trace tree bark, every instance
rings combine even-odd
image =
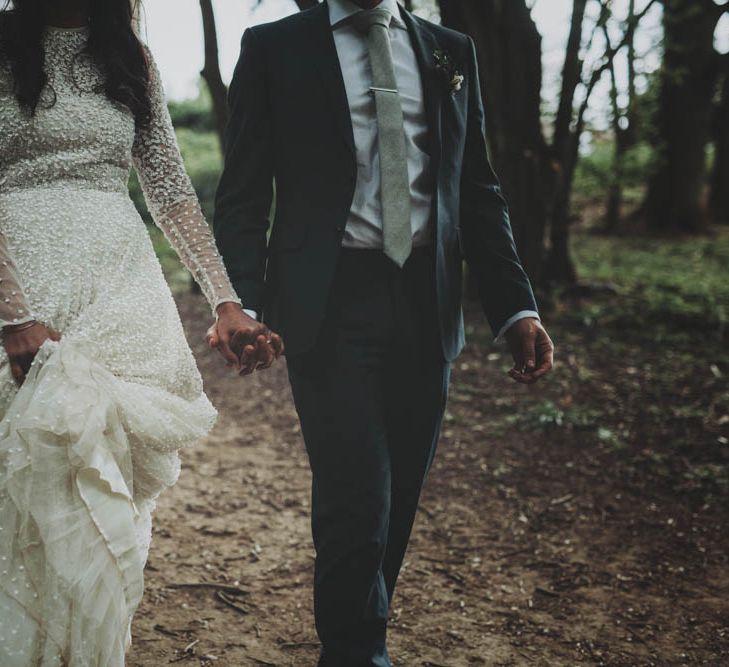
[[[609,70],[611,81],[611,90],[610,95],[614,141],[613,167],[608,192],[603,230],[607,233],[615,233],[619,227],[622,213],[625,158],[627,152],[635,143],[637,135],[636,129],[635,108],[636,91],[635,78],[635,33],[636,29],[635,16],[635,0],[629,0],[626,37],[628,51],[627,56],[628,79],[627,92],[628,99],[625,109],[620,109],[618,82],[614,62],[610,62]],[[609,43],[609,33],[606,24],[602,30],[606,40]]]
[[[442,25],[470,34],[474,40],[480,63],[480,76],[485,109],[490,156],[497,172],[510,207],[511,220],[521,259],[527,272],[535,283],[540,282],[544,250],[544,239],[552,174],[541,123],[541,90],[542,84],[541,39],[524,0],[439,0]]]
[[[713,220],[725,224],[729,224],[729,53],[723,56],[725,64],[720,100],[715,112],[714,125],[715,160],[711,180],[710,210]]]
[[[574,116],[575,91],[583,76],[583,62],[580,57],[583,29],[587,0],[574,0],[569,34],[562,73],[562,83],[557,114],[555,121],[552,149],[556,160],[560,166],[559,177],[551,218],[550,231],[550,246],[546,261],[544,277],[546,282],[569,283],[577,282],[576,271],[569,252],[569,229],[571,210],[571,193],[579,146],[579,136],[572,131]]]
[[[568,147],[574,113],[574,100],[576,88],[582,80],[583,62],[580,57],[584,19],[587,4],[587,0],[574,0],[569,34],[562,73],[562,82],[557,115],[555,120],[553,144],[554,150],[560,160],[564,160]]]
[[[545,266],[544,281],[548,283],[574,283],[577,279],[576,273],[569,250],[569,232],[574,176],[579,157],[580,140],[584,131],[586,115],[592,93],[606,71],[613,67],[614,59],[618,52],[625,47],[631,37],[630,28],[635,28],[657,0],[649,0],[640,13],[633,16],[629,22],[628,28],[618,44],[614,46],[606,38],[605,54],[592,71],[588,79],[584,77],[583,64],[579,63],[580,78],[585,88],[585,94],[575,117],[574,112],[574,89],[568,86],[563,86],[563,95],[571,96],[569,105],[572,109],[569,120],[569,125],[574,124],[574,129],[569,129],[565,134],[558,138],[555,132],[554,152],[560,161],[560,181],[556,192],[551,221],[550,234],[551,243]],[[601,15],[594,27],[585,51],[589,49],[598,30],[603,29],[610,17],[610,2],[603,2]],[[573,52],[568,49],[565,64],[565,72],[575,66],[569,63],[570,58],[579,58],[579,49]],[[574,22],[585,18],[577,4],[580,0],[575,0],[575,10],[573,14],[573,29],[577,32]]]
[[[225,130],[228,119],[227,88],[222,79],[219,65],[218,42],[212,0],[200,0],[203,24],[205,60],[201,74],[205,81],[211,94],[216,130],[222,147],[224,143]]]
[[[629,0],[628,17],[628,25],[626,31],[626,38],[628,50],[627,56],[628,78],[628,97],[626,115],[628,126],[626,130],[627,138],[627,143],[632,147],[637,142],[638,132],[636,113],[636,102],[637,98],[636,85],[636,58],[635,35],[638,26],[638,22],[636,18],[636,0]]]
[[[713,47],[713,38],[716,24],[723,10],[711,0],[664,0],[664,61],[661,73],[658,110],[656,121],[658,136],[654,169],[650,177],[643,209],[649,230],[664,233],[695,233],[704,230],[708,218],[702,199],[706,170],[706,149],[710,138],[714,95],[718,72],[718,56]]]

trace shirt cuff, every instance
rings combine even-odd
[[[217,321],[217,309],[219,305],[230,302],[239,305],[244,313],[250,317],[257,320],[258,318],[258,313],[253,310],[243,308],[241,301],[237,299],[229,299],[225,298],[216,303],[214,310],[214,314]]]
[[[494,342],[500,342],[503,338],[504,334],[519,320],[529,318],[540,320],[539,312],[528,310],[524,310],[515,314],[515,315],[508,319],[499,332]]]

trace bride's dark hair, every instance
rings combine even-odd
[[[89,40],[83,54],[90,57],[104,75],[100,88],[110,100],[125,106],[132,112],[138,128],[148,125],[151,113],[151,104],[148,92],[149,80],[149,67],[145,50],[135,32],[134,22],[139,0],[90,0]],[[0,11],[0,63],[4,63],[12,73],[14,93],[21,107],[30,115],[34,115],[40,103],[44,88],[49,87],[47,75],[44,68],[45,62],[44,36],[46,4],[55,0],[4,0],[4,6]]]

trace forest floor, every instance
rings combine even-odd
[[[559,364],[550,380],[535,388],[517,387],[504,376],[510,362],[504,348],[492,344],[481,315],[471,311],[469,346],[454,370],[451,399],[436,464],[429,479],[392,614],[390,644],[397,667],[455,667],[471,665],[618,666],[729,665],[729,357],[725,330],[716,333],[713,323],[666,315],[658,327],[635,284],[624,298],[634,304],[630,312],[613,313],[609,296],[557,306],[546,319],[556,341]],[[230,375],[201,341],[209,313],[199,297],[187,294],[179,298],[180,309],[220,420],[212,436],[185,454],[181,482],[161,498],[147,574],[147,593],[135,621],[129,666],[193,665],[306,667],[315,665],[318,652],[312,617],[311,588],[313,557],[309,528],[309,471],[283,364],[245,380]],[[593,247],[591,276],[600,273]],[[720,268],[728,266],[725,242]]]

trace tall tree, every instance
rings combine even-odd
[[[527,271],[536,283],[540,278],[544,251],[544,237],[553,171],[542,129],[541,110],[542,64],[541,38],[525,1],[496,2],[489,0],[439,0],[442,21],[444,25],[470,34],[474,40],[481,66],[480,75],[486,111],[487,132],[490,140],[490,154],[509,202],[513,228],[522,260]]]
[[[575,281],[576,277],[569,252],[569,227],[571,214],[574,177],[579,157],[580,141],[586,126],[586,116],[593,93],[605,73],[614,67],[614,60],[618,53],[626,47],[637,26],[658,0],[648,0],[641,11],[632,15],[623,27],[622,37],[615,46],[611,43],[606,26],[612,15],[610,0],[600,0],[601,11],[589,38],[583,48],[588,51],[598,33],[602,31],[605,36],[605,50],[603,56],[594,63],[588,75],[580,60],[581,81],[584,91],[580,105],[571,109],[569,117],[571,127],[560,137],[555,130],[553,149],[561,168],[550,225],[550,246],[544,276],[545,282],[571,283]],[[562,96],[571,96],[569,108],[574,106],[574,89],[563,86]],[[569,58],[580,57],[568,48],[565,69]],[[579,0],[575,0],[574,22]],[[556,123],[559,128],[559,116]]]
[[[616,232],[620,222],[623,199],[624,171],[626,154],[635,144],[637,139],[636,96],[636,60],[635,37],[637,25],[635,21],[636,11],[636,0],[629,0],[626,31],[627,53],[626,61],[627,69],[627,102],[624,108],[619,105],[620,90],[614,62],[610,63],[609,69],[610,77],[610,91],[611,117],[614,140],[614,150],[612,172],[608,190],[604,226],[604,230],[609,233]],[[610,42],[607,21],[602,28],[606,43]]]
[[[707,218],[702,196],[706,177],[706,149],[711,137],[713,102],[720,66],[720,57],[714,48],[715,27],[723,12],[729,10],[729,2],[720,5],[712,0],[663,0],[664,14],[664,59],[661,73],[656,127],[658,134],[655,164],[650,178],[644,205],[644,211],[648,228],[658,232],[698,232],[706,226]]]
[[[715,157],[711,180],[710,209],[713,220],[729,225],[729,54],[723,54],[724,71],[720,97],[714,116],[714,135]]]
[[[550,245],[543,278],[549,282],[558,282],[571,283],[576,281],[576,273],[569,249],[569,227],[571,211],[571,194],[578,154],[580,134],[573,131],[575,95],[578,85],[582,82],[584,63],[580,56],[583,45],[583,31],[587,0],[574,0],[568,40],[562,72],[562,82],[558,108],[555,120],[552,147],[553,154],[560,167],[558,180],[554,198],[550,228]]]
[[[568,41],[563,64],[561,88],[551,142],[545,140],[541,110],[541,38],[532,19],[527,0],[439,0],[443,23],[473,36],[482,64],[482,84],[492,155],[511,205],[512,218],[519,248],[528,271],[535,281],[569,283],[577,280],[569,249],[569,226],[574,175],[591,95],[618,52],[629,42],[628,25],[622,39],[614,46],[607,43],[604,55],[587,72],[582,57],[609,16],[609,0],[600,0],[600,17],[585,44],[583,37],[588,0],[574,0]],[[633,29],[657,0],[647,0],[647,5],[627,23]],[[550,246],[545,258],[545,231],[550,229]],[[584,88],[581,104],[576,105],[576,92],[580,86]]]
[[[222,78],[219,64],[218,41],[214,12],[211,0],[200,0],[203,24],[204,44],[204,66],[201,74],[207,85],[211,96],[216,129],[222,147],[225,130],[228,120],[227,89]]]

